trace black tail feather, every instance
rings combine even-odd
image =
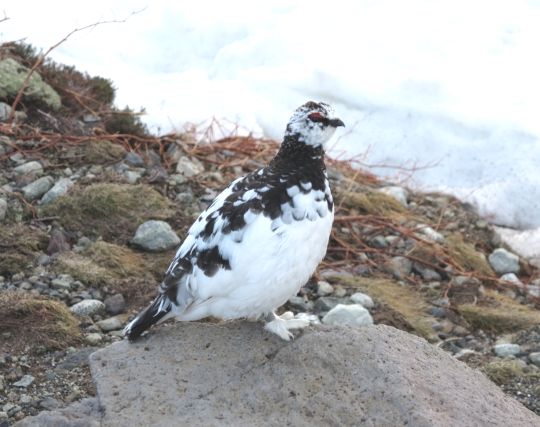
[[[124,334],[130,341],[134,341],[141,336],[142,333],[158,322],[172,310],[171,302],[167,296],[163,294],[161,294],[142,312],[124,328]]]

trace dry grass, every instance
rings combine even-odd
[[[0,322],[3,334],[0,335],[1,349],[39,351],[53,349],[62,349],[81,343],[81,338],[77,320],[64,303],[33,296],[23,293],[9,291],[0,294]]]
[[[490,380],[499,385],[505,384],[511,381],[516,378],[520,377],[524,375],[524,370],[522,364],[517,360],[496,360],[489,363],[482,368],[482,371],[487,375]]]

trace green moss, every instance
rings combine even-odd
[[[451,235],[446,238],[446,242],[449,252],[449,254],[453,259],[464,271],[473,272],[486,276],[493,276],[494,273],[482,252],[478,252],[472,244],[464,242],[462,237],[458,235]]]
[[[114,162],[122,159],[126,152],[123,147],[106,140],[93,140],[86,143],[81,146],[82,155],[83,155],[85,163],[97,164]]]
[[[25,293],[13,292],[6,292],[0,295],[0,323],[2,327],[2,332],[9,332],[9,336],[0,335],[0,347],[4,348],[35,351],[40,347],[48,349],[62,349],[80,343],[81,339],[78,321],[63,303],[29,295]]]
[[[519,304],[514,300],[505,296],[489,292],[490,297],[485,304],[489,303],[492,305],[475,305],[465,304],[457,307],[458,311],[463,317],[473,328],[496,333],[510,332],[540,324],[540,312],[528,306]]]
[[[63,226],[70,231],[79,231],[88,236],[101,236],[107,240],[117,240],[121,242],[126,242],[131,239],[137,227],[143,222],[150,219],[167,219],[172,215],[171,202],[149,186],[145,185],[136,185],[104,183],[81,187],[76,186],[67,194],[61,197],[51,204],[44,207],[42,214],[48,216],[58,216]]]
[[[6,225],[0,227],[0,275],[5,275],[9,276],[18,273],[27,269],[29,264],[33,262],[38,255],[40,251],[46,248],[48,241],[48,237],[45,233],[38,229],[20,224]]]
[[[145,124],[141,121],[140,116],[145,111],[135,112],[127,106],[122,110],[118,110],[111,113],[105,120],[105,128],[108,132],[113,134],[115,133],[132,135],[143,136],[148,136],[148,130]]]

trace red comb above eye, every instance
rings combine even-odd
[[[320,121],[324,119],[324,117],[321,113],[317,112],[316,112],[309,114],[307,117],[313,121]]]

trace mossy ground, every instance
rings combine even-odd
[[[488,291],[485,298],[477,304],[466,304],[457,306],[457,310],[460,314],[473,328],[495,333],[511,332],[530,327],[535,325],[540,324],[540,311],[529,306],[520,304],[513,299],[503,295],[499,294],[494,291]]]
[[[40,250],[44,250],[47,246],[48,240],[48,235],[39,229],[21,224],[15,224],[0,226],[0,275],[10,276],[17,273],[24,271],[31,265],[38,255]]]
[[[69,346],[81,343],[81,338],[77,320],[64,303],[22,293],[9,291],[0,294],[0,323],[3,332],[0,336],[0,348],[12,351],[27,349],[34,351],[56,349],[64,349]]]
[[[78,151],[82,161],[87,164],[103,164],[112,163],[121,160],[126,153],[126,150],[121,145],[112,143],[111,141],[105,140],[92,140],[81,145]]]
[[[44,207],[42,213],[46,216],[58,216],[61,223],[67,230],[80,232],[84,235],[94,237],[100,236],[106,240],[126,243],[132,238],[136,229],[142,222],[152,219],[166,219],[173,215],[172,203],[165,197],[148,185],[135,185],[111,183],[100,183],[84,187],[76,186],[68,193],[51,204]]]

